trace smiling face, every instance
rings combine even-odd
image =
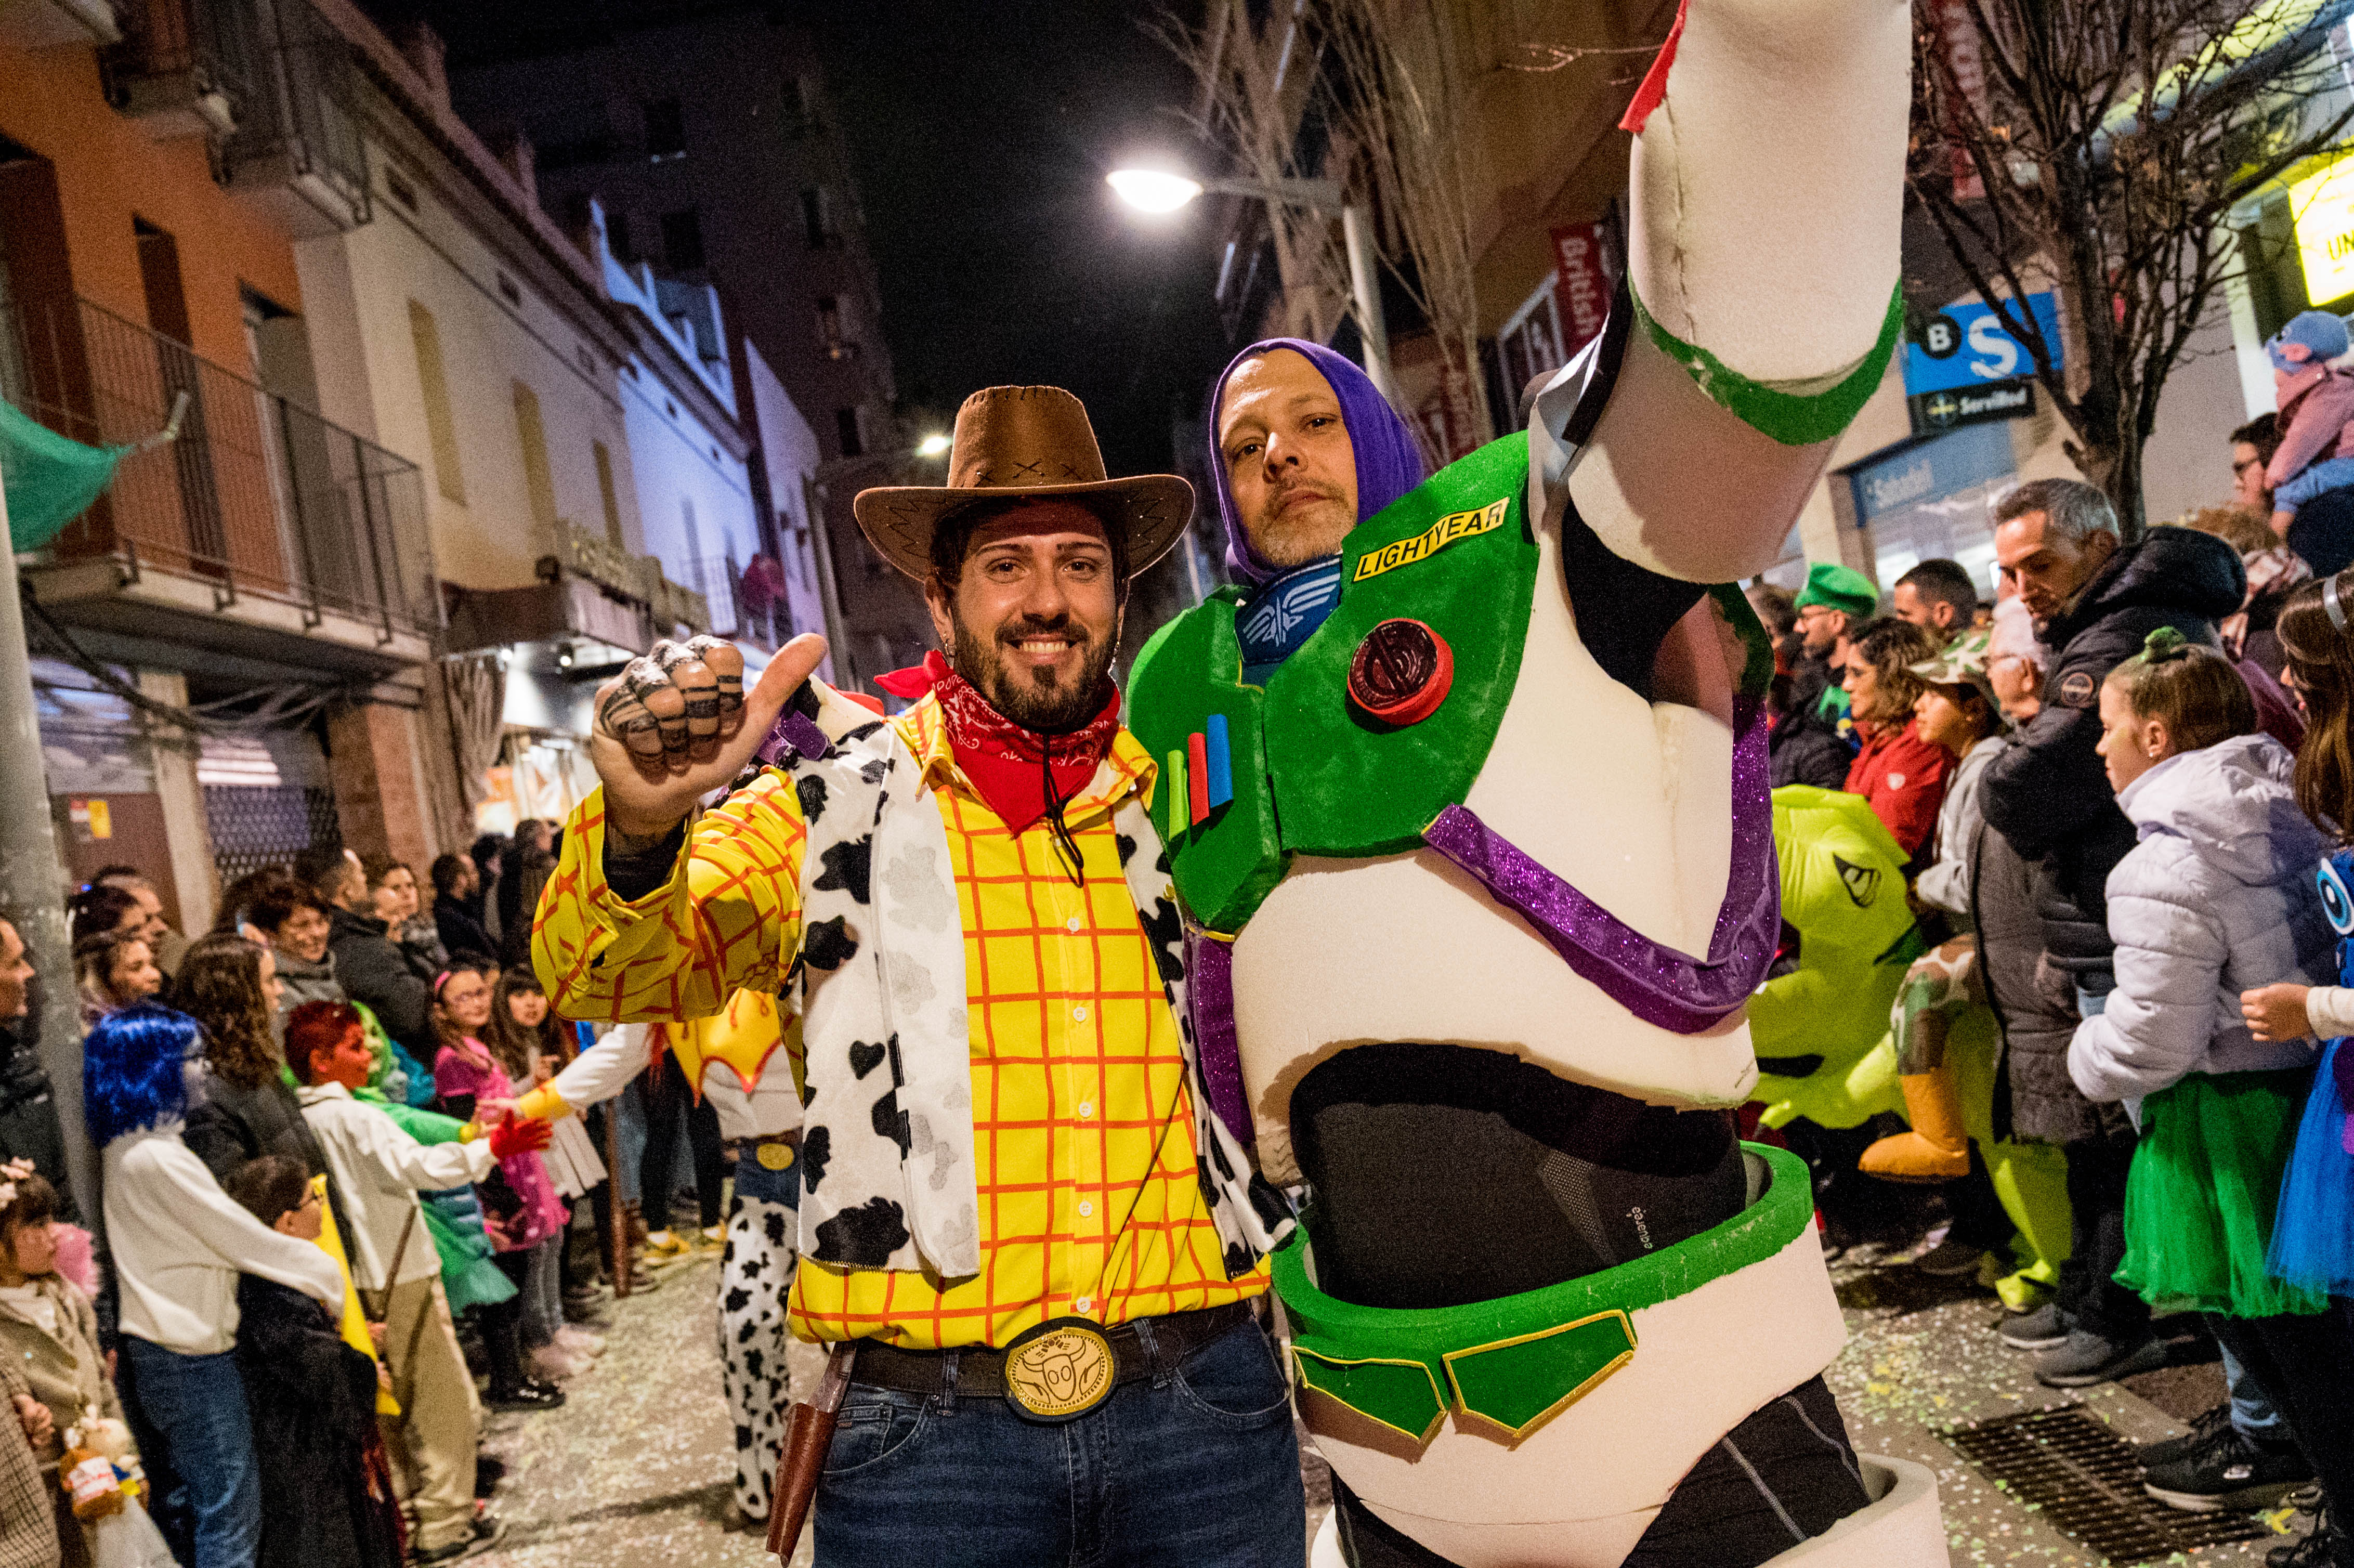
[[[1066,500],[1027,503],[980,524],[970,537],[956,580],[948,582],[936,573],[926,584],[927,600],[938,636],[954,669],[999,712],[1026,728],[1044,734],[1066,733],[1087,725],[1105,705],[1104,683],[1120,638],[1122,602],[1112,550],[1103,524],[1087,508]]]
[[[476,1035],[486,1026],[490,1016],[492,988],[490,980],[482,974],[469,969],[453,972],[440,988],[437,1002],[438,1011],[462,1034]]]
[[[1355,455],[1338,397],[1329,382],[1302,354],[1279,348],[1246,361],[1227,380],[1217,414],[1219,450],[1238,520],[1259,556],[1278,567],[1289,567],[1337,553],[1359,518]]]
[[[297,906],[270,936],[274,945],[300,961],[315,964],[324,958],[329,943],[331,922],[323,912],[309,905]]]

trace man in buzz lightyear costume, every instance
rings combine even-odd
[[[1880,382],[1894,339],[1909,13],[1893,0],[1692,0],[1635,102],[1631,275],[1603,338],[1536,393],[1530,427],[1421,482],[1396,417],[1344,363],[1288,340],[1253,346],[1220,378],[1211,453],[1236,571],[1253,583],[1174,621],[1139,656],[1131,722],[1172,785],[1154,803],[1196,938],[1190,971],[1204,1075],[1222,1118],[1254,1139],[1267,1176],[1309,1189],[1307,1220],[1274,1260],[1302,1411],[1335,1475],[1335,1513],[1314,1560],[1360,1568],[1945,1563],[1946,1539],[1927,1471],[1854,1453],[1820,1375],[1845,1340],[1796,1158],[1735,1140],[1733,1115],[1758,1077],[1742,1009],[1772,959],[1778,926],[1761,697],[1771,655],[1732,582],[1773,562],[1839,431]]]

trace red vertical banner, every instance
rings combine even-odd
[[[1980,38],[1966,0],[1938,0],[1937,8],[1942,45],[1954,84],[1981,121],[1987,111],[1988,102]],[[1966,150],[1956,143],[1950,151],[1955,200],[1962,202],[1984,200],[1985,189],[1976,164]],[[1948,124],[1948,136],[1959,135],[1961,127]]]
[[[1556,300],[1562,339],[1560,349],[1564,363],[1603,331],[1611,298],[1611,284],[1606,262],[1606,238],[1600,223],[1585,223],[1552,228],[1551,235],[1556,263]]]

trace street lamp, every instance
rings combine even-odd
[[[915,449],[916,455],[928,459],[939,457],[949,451],[952,443],[949,436],[935,432],[922,438]]]
[[[1377,269],[1363,208],[1346,200],[1341,181],[1331,179],[1286,179],[1265,183],[1220,177],[1197,178],[1160,169],[1130,167],[1110,171],[1106,181],[1125,204],[1141,212],[1161,216],[1180,209],[1205,192],[1239,196],[1267,202],[1340,214],[1363,350],[1363,365],[1379,390],[1395,408],[1401,403],[1391,370],[1385,318],[1381,305]]]

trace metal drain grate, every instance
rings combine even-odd
[[[1956,1427],[1941,1434],[1946,1442],[2062,1532],[2115,1564],[2138,1564],[2210,1545],[2264,1538],[2271,1533],[2258,1518],[2236,1511],[2190,1515],[2169,1509],[2144,1492],[2133,1446],[2080,1404],[2071,1404]]]

